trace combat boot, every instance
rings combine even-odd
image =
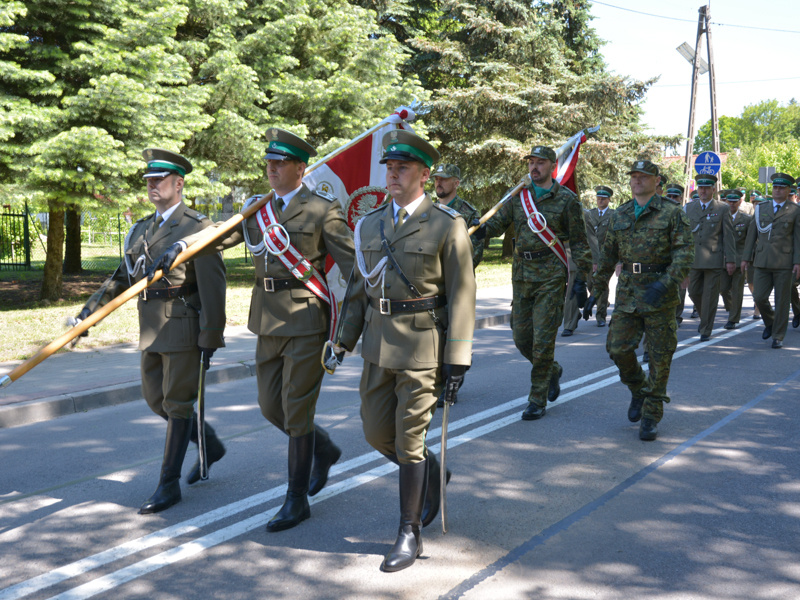
[[[426,461],[413,464],[400,464],[399,484],[401,516],[400,525],[397,538],[391,550],[387,553],[381,566],[381,570],[385,572],[396,572],[411,566],[422,552],[423,547],[421,536],[421,517],[427,468]]]
[[[563,373],[563,367],[559,364],[557,369],[553,373],[550,380],[547,398],[548,402],[555,402],[559,396],[561,391],[560,384],[560,379]]]
[[[302,436],[289,438],[288,465],[289,478],[287,494],[283,505],[279,511],[268,523],[266,527],[268,532],[276,532],[292,528],[310,517],[310,510],[308,502],[308,496],[310,475],[314,446],[315,433],[311,432]]]
[[[428,465],[427,484],[424,505],[422,515],[422,526],[427,527],[436,517],[439,511],[441,502],[441,469],[435,454],[429,451],[426,461]],[[450,481],[452,475],[451,471],[447,469],[445,485]]]
[[[226,453],[225,447],[217,436],[213,428],[206,422],[204,424],[206,447],[206,452],[207,466],[209,470],[211,466],[222,458]],[[200,462],[198,458],[187,477],[187,482],[190,486],[200,480]],[[198,445],[198,435],[197,416],[195,412],[193,416],[190,441]]]
[[[182,465],[190,439],[192,419],[179,419],[170,417],[167,421],[167,430],[164,454],[158,487],[151,497],[143,503],[139,510],[139,514],[150,514],[162,511],[181,501],[180,480]]]
[[[328,433],[319,426],[315,426],[314,457],[308,495],[313,496],[323,489],[328,480],[330,468],[338,461],[342,453],[341,449],[332,442]]]
[[[638,422],[642,417],[642,408],[644,400],[644,396],[633,394],[631,400],[628,411],[628,417],[629,421],[634,422]]]
[[[657,423],[653,418],[645,417],[640,424],[639,435],[640,440],[647,441],[652,441],[656,439],[658,432]]]

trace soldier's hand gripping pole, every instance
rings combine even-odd
[[[449,420],[449,411],[451,406],[457,402],[457,397],[458,391],[464,380],[465,366],[444,364],[443,367],[443,377],[445,381],[444,406],[442,422],[440,472],[441,507],[442,525],[443,534],[447,534],[447,509],[446,494],[447,472],[446,462],[447,444],[447,431]]]

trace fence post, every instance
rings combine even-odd
[[[121,263],[123,257],[122,248],[121,225],[121,214],[118,210],[118,237],[119,257]]]
[[[25,207],[23,223],[24,255],[25,253],[25,265],[29,270],[31,267],[31,249],[30,238],[28,206],[27,201],[25,201]]]

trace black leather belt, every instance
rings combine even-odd
[[[298,289],[307,287],[302,282],[295,278],[284,278],[280,279],[272,278],[266,278],[256,277],[256,285],[260,287],[263,286],[263,289],[268,292],[273,292],[288,289]]]
[[[623,263],[623,269],[634,274],[649,273],[664,273],[670,265],[668,264],[655,264],[633,263]]]
[[[394,300],[383,298],[370,298],[370,303],[373,308],[379,310],[380,314],[389,315],[396,313],[418,312],[430,310],[443,307],[447,304],[446,295],[415,299],[403,300]]]
[[[552,254],[552,250],[548,249],[537,251],[534,252],[528,251],[517,252],[517,256],[525,260],[530,260],[543,257],[547,255]]]
[[[148,288],[138,295],[144,300],[159,299],[170,299],[189,295],[197,292],[198,288],[197,283],[186,284],[186,285],[158,288]]]

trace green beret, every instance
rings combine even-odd
[[[439,164],[433,174],[432,173],[433,177],[452,178],[461,179],[461,173],[459,168],[457,165],[444,163],[445,164]]]
[[[142,153],[144,159],[147,163],[147,170],[143,176],[145,178],[150,178],[165,177],[172,174],[176,174],[183,177],[192,171],[192,165],[186,158],[174,152],[168,150],[157,148],[147,148]]]
[[[535,157],[545,159],[555,163],[557,160],[556,153],[552,148],[544,146],[534,146],[532,149],[530,154],[525,156],[524,159],[527,160]]]
[[[631,168],[627,174],[629,175],[635,173],[643,173],[648,175],[652,175],[659,176],[659,167],[650,161],[646,160],[637,161],[632,164]]]
[[[393,129],[385,134],[382,139],[383,153],[380,163],[384,164],[389,160],[414,161],[421,162],[429,168],[440,159],[440,154],[432,145],[422,138],[409,131],[401,129]]]
[[[303,139],[287,131],[274,127],[267,130],[268,149],[265,158],[267,160],[298,160],[307,164],[310,157],[318,155],[316,150]]]
[[[596,194],[598,196],[609,198],[613,197],[613,190],[609,187],[601,185],[595,188]]]

